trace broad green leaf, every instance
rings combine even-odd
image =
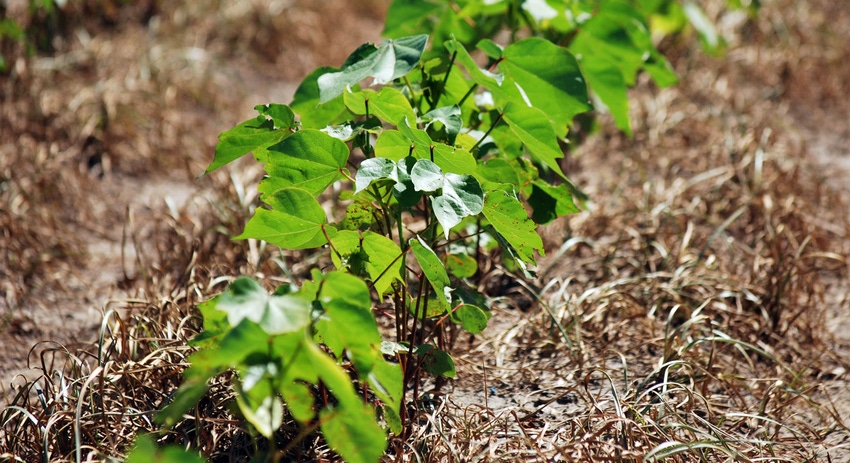
[[[328,221],[324,210],[312,194],[304,190],[295,188],[285,188],[277,191],[265,198],[266,202],[270,204],[272,210],[258,208],[246,225],[244,232],[234,239],[242,239],[253,238],[266,241],[281,248],[294,250],[315,248],[327,243],[322,228]]]
[[[401,269],[402,261],[400,257],[402,253],[400,248],[395,242],[384,236],[373,232],[368,231],[363,233],[362,249],[366,259],[366,272],[370,281],[372,281],[375,289],[379,295],[383,295],[390,289],[393,281],[401,281]]]
[[[281,128],[275,128],[275,122],[261,115],[255,118],[250,119],[219,135],[219,141],[216,146],[214,159],[203,173],[208,173],[225,165],[252,151],[262,151],[268,146],[280,141],[291,134],[289,127]]]
[[[443,143],[434,142],[425,131],[412,128],[406,120],[398,126],[400,133],[407,139],[407,153],[410,153],[410,147],[413,147],[412,154],[415,158],[432,160],[444,171],[463,175],[468,174],[473,174],[478,167],[474,157],[465,149],[452,147]],[[396,155],[401,155],[400,141],[397,136],[393,135],[386,145]]]
[[[478,270],[478,265],[475,259],[467,254],[462,253],[460,254],[446,254],[443,259],[448,272],[458,278],[468,278],[473,276]]]
[[[294,419],[303,424],[307,424],[315,417],[314,400],[313,393],[308,385],[298,382],[286,382],[282,385],[281,392],[287,407]]]
[[[304,79],[296,91],[292,102],[290,106],[300,117],[301,126],[305,128],[321,129],[327,126],[338,124],[348,119],[350,115],[345,106],[341,95],[320,105],[318,80],[320,76],[339,71],[335,67],[322,67],[315,70]],[[360,88],[356,86],[352,89]]]
[[[433,250],[419,239],[410,239],[411,248],[425,276],[431,284],[444,309],[450,307],[451,303],[451,294],[450,281],[445,268],[439,258]]]
[[[435,216],[443,228],[447,240],[451,229],[465,217],[478,215],[482,211],[484,203],[484,194],[478,181],[472,176],[447,173],[441,195],[433,198],[432,203]]]
[[[433,192],[444,187],[445,178],[441,169],[435,163],[425,159],[421,159],[416,162],[411,171],[411,180],[416,190],[426,192]]]
[[[231,284],[228,289],[217,300],[216,308],[227,313],[229,323],[235,327],[241,323],[243,319],[247,319],[257,324],[267,333],[273,335],[297,331],[306,327],[310,322],[310,304],[302,298],[293,295],[277,296],[270,296],[255,280],[245,277],[240,277]]]
[[[382,157],[365,159],[360,165],[355,177],[355,194],[365,189],[374,181],[384,179],[389,179],[397,165],[390,159]]]
[[[386,362],[382,357],[375,362],[372,370],[367,377],[368,382],[373,392],[387,405],[397,414],[402,406],[403,392],[403,374],[399,364]]]
[[[483,192],[477,180],[472,175],[459,175],[451,173],[443,174],[440,168],[434,163],[426,159],[421,159],[416,162],[411,172],[411,180],[416,190],[426,192],[441,191],[432,198],[432,206],[435,216],[442,226],[447,238],[451,228],[458,224],[465,217],[479,214],[483,206]]]
[[[316,344],[309,340],[305,340],[303,350],[304,354],[310,361],[313,367],[313,370],[329,389],[343,407],[362,405],[362,398],[357,394],[349,376],[335,360],[333,359]]]
[[[393,194],[400,207],[405,209],[409,209],[419,202],[423,194],[416,190],[412,182],[411,173],[416,162],[415,158],[408,156],[408,157],[398,160],[391,176],[395,183],[393,187]]]
[[[571,195],[568,187],[564,185],[553,186],[543,181],[535,181],[532,185],[532,193],[528,198],[528,202],[533,210],[531,219],[536,223],[545,224],[557,218],[570,214],[579,212],[579,208],[575,204]]]
[[[403,159],[409,156],[413,150],[414,145],[408,138],[399,131],[395,130],[385,130],[377,138],[374,148],[376,157],[389,159],[395,161]]]
[[[629,114],[629,106],[626,83],[619,69],[606,60],[588,58],[582,60],[582,66],[587,80],[591,88],[608,109],[613,117],[616,125],[628,135],[632,136]]]
[[[276,130],[290,129],[295,127],[295,115],[289,106],[281,104],[268,103],[270,104],[258,105],[253,108],[258,111],[259,114],[269,117],[274,124]]]
[[[513,43],[504,49],[504,58],[499,67],[505,73],[506,81],[502,86],[490,89],[496,97],[519,105],[523,104],[537,108],[551,121],[559,138],[564,137],[574,117],[591,109],[589,103],[586,84],[575,58],[567,49],[540,38],[529,38]]]
[[[342,94],[346,87],[356,84],[369,77],[373,77],[373,83],[377,85],[385,84],[410,72],[419,61],[424,50],[428,35],[419,35],[387,40],[366,54],[362,46],[356,53],[356,59],[349,59],[340,71],[321,75],[317,80],[319,88],[320,102],[324,103]]]
[[[558,145],[556,135],[546,115],[539,109],[515,103],[509,103],[505,108],[503,119],[507,122],[512,131],[525,145],[533,159],[541,164],[545,165],[558,175],[565,178],[557,159],[563,158],[563,153]]]
[[[445,9],[447,6],[439,5],[427,0],[394,0],[391,4],[387,14],[382,35],[386,37],[395,38],[422,32],[425,29],[424,24],[431,16],[438,14],[441,9]]]
[[[345,404],[323,410],[320,415],[321,429],[324,436],[331,448],[335,451],[348,463],[377,463],[384,453],[386,446],[386,436],[384,430],[379,426],[373,409],[368,405],[361,403]]]
[[[343,272],[332,272],[325,275],[319,296],[319,301],[325,312],[317,326],[318,332],[340,358],[343,354],[343,349],[347,352],[359,374],[364,375],[370,371],[379,353],[381,338],[376,322],[371,310],[371,298],[366,284],[359,278]]]
[[[519,177],[514,166],[506,160],[498,158],[492,158],[478,168],[478,175],[479,179],[497,183],[507,184],[519,187],[520,183]]]
[[[435,377],[444,376],[444,377],[453,378],[457,375],[453,359],[448,353],[437,348],[429,344],[425,344],[418,347],[415,354],[422,360],[422,368],[426,370],[429,374]]]
[[[216,297],[197,305],[203,319],[203,331],[189,341],[190,346],[198,348],[205,348],[217,345],[221,339],[231,327],[227,320],[227,314],[215,308],[218,297]]]
[[[282,188],[297,187],[308,191],[318,197],[329,185],[344,177],[342,173],[350,152],[344,142],[318,130],[306,129],[298,132],[279,143],[268,148],[269,153],[265,169],[269,176],[260,185],[260,191],[265,194],[272,193]]]
[[[364,115],[368,113],[394,125],[399,125],[400,121],[405,117],[409,120],[415,120],[415,114],[406,97],[399,91],[391,87],[385,87],[377,92],[368,88],[358,92],[344,91],[344,100],[347,108],[353,113],[357,115]]]
[[[491,191],[486,194],[483,214],[498,233],[502,235],[506,240],[516,251],[521,259],[530,264],[535,264],[534,253],[536,249],[541,255],[544,253],[542,240],[537,232],[535,223],[530,220],[524,207],[516,198],[503,191]]]
[[[460,323],[462,328],[466,331],[472,334],[477,334],[483,331],[492,315],[489,311],[485,311],[475,305],[467,304],[463,304],[452,313],[452,317],[455,322]]]

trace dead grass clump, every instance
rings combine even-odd
[[[182,310],[191,300],[164,301],[160,304],[130,303],[110,310],[105,316],[97,344],[74,350],[60,346],[50,347],[30,358],[30,366],[43,372],[39,380],[18,385],[12,403],[0,413],[0,447],[6,452],[3,456],[10,461],[98,461],[108,456],[120,456],[139,430],[154,430],[153,414],[158,407],[168,401],[168,394],[180,383],[185,356],[191,351],[184,342],[195,332],[191,316]],[[120,315],[120,311],[129,311],[133,318]]]

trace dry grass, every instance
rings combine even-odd
[[[485,334],[457,342],[460,379],[415,401],[418,423],[410,440],[391,442],[388,461],[837,461],[848,456],[846,359],[839,355],[850,336],[830,332],[825,321],[848,309],[847,299],[830,295],[846,290],[849,241],[847,186],[821,167],[820,145],[807,138],[825,127],[847,140],[849,106],[837,97],[850,91],[838,76],[850,74],[842,41],[850,22],[839,1],[817,0],[805,10],[789,1],[775,0],[753,21],[734,16],[719,18],[732,42],[726,58],[706,58],[684,43],[663,43],[684,80],[677,88],[660,90],[643,81],[632,93],[635,137],[628,140],[608,123],[573,153],[569,174],[590,193],[593,207],[546,230],[550,256],[542,263],[540,280],[503,286],[495,316]],[[296,26],[324,24],[317,4],[299,1],[289,15],[267,15],[269,4],[257,0],[227,7],[211,1],[197,5],[155,4],[160,22],[151,26],[146,10],[116,9],[118,16],[139,26],[96,25],[103,33],[85,43],[69,34],[53,57],[30,59],[22,77],[1,82],[6,100],[0,115],[0,216],[4,219],[0,245],[9,251],[0,263],[9,333],[27,321],[26,300],[58,284],[65,272],[90,260],[82,232],[133,243],[133,255],[125,260],[129,296],[106,306],[93,344],[38,344],[27,361],[43,375],[33,381],[16,380],[8,406],[0,414],[0,461],[98,461],[121,456],[137,433],[156,429],[151,418],[179,384],[189,339],[199,328],[195,304],[222,289],[229,276],[245,272],[274,281],[297,260],[255,243],[231,242],[256,200],[250,187],[259,173],[240,164],[235,174],[207,177],[199,187],[201,197],[181,206],[136,208],[135,227],[126,225],[128,202],[102,202],[96,195],[118,195],[126,179],[189,181],[208,161],[216,133],[241,119],[255,102],[244,101],[252,86],[267,85],[259,94],[272,100],[295,80],[318,64],[337,63],[363,38],[351,31],[352,42],[329,49],[337,34],[332,29]],[[222,378],[193,415],[159,440],[198,448],[215,461],[246,461],[259,444],[230,412],[227,378]],[[288,455],[294,459],[333,458],[320,440],[308,435]],[[365,2],[357,14],[375,22],[382,8]],[[150,40],[141,60],[127,44]],[[495,266],[489,280],[499,282],[508,271]]]

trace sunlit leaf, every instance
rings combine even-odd
[[[522,260],[530,264],[535,264],[534,253],[535,249],[542,255],[544,251],[542,240],[536,231],[536,225],[528,216],[526,210],[516,198],[503,191],[491,191],[486,195],[483,213],[490,223],[507,241],[515,249]]]
[[[410,120],[415,120],[415,114],[407,98],[399,91],[391,87],[385,87],[378,91],[367,89],[358,92],[344,91],[344,100],[347,108],[353,113],[357,115],[366,115],[368,109],[368,114],[373,115],[387,122],[398,125],[403,118]]]
[[[410,239],[411,248],[423,272],[435,291],[438,298],[445,308],[449,307],[451,303],[450,290],[450,281],[445,268],[439,258],[433,250],[419,239]]]
[[[453,359],[448,353],[428,344],[422,344],[416,351],[416,355],[422,360],[422,368],[426,370],[429,374],[435,377],[444,376],[442,377],[454,378],[456,375],[456,369]]]
[[[282,188],[297,187],[308,191],[316,197],[335,181],[344,178],[342,172],[349,155],[349,150],[345,143],[321,131],[308,129],[300,131],[278,144],[268,147],[269,154],[265,167],[268,177],[260,184],[260,191],[266,195]]]
[[[472,334],[477,334],[483,331],[492,315],[490,311],[485,311],[475,305],[467,304],[463,304],[452,313],[453,320],[461,324],[461,327],[466,331]]]
[[[339,72],[334,72],[321,75],[317,80],[319,88],[320,102],[324,103],[342,94],[346,86],[354,85],[371,76],[374,84],[385,84],[408,73],[419,61],[426,44],[428,35],[419,35],[387,40],[378,46],[372,45],[368,52],[362,47],[355,52],[356,59],[349,58]]]
[[[247,319],[257,324],[268,334],[279,334],[301,330],[310,323],[310,306],[308,302],[298,296],[290,295],[278,296],[270,295],[253,279],[245,277],[240,277],[231,284],[228,289],[217,300],[217,309],[226,312],[231,326],[237,326],[243,319]]]
[[[235,239],[242,239],[253,238],[263,240],[284,249],[306,249],[319,247],[327,242],[321,228],[327,223],[327,217],[324,210],[312,194],[304,190],[295,188],[280,189],[264,199],[273,209],[258,208],[246,225],[243,233]]]
[[[338,453],[347,463],[377,463],[383,454],[386,446],[386,435],[382,428],[378,425],[374,410],[368,405],[360,403],[340,405],[323,410],[320,415],[321,428],[324,436],[331,448]]]

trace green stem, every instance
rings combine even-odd
[[[448,67],[441,83],[437,89],[436,94],[433,98],[433,106],[437,106],[441,97],[442,97],[445,92],[445,88],[447,84],[448,79],[453,68],[457,55],[458,51],[454,51],[451,56]]]
[[[469,96],[473,94],[477,89],[478,88],[478,84],[477,83],[472,85],[468,91],[462,97],[457,104],[458,107],[461,107]]]
[[[473,146],[470,150],[471,152],[475,150],[489,135],[499,123],[503,117],[504,113],[499,113],[499,115],[487,131]]]

